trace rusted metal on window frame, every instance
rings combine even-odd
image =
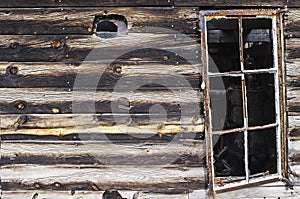
[[[286,179],[287,173],[286,169],[287,164],[286,127],[287,122],[286,109],[286,91],[284,86],[285,80],[284,73],[285,75],[283,40],[283,25],[282,21],[283,17],[283,13],[287,11],[286,9],[278,8],[279,9],[241,10],[224,10],[200,11],[200,23],[202,43],[202,60],[204,68],[203,75],[205,83],[205,124],[207,152],[207,164],[209,188],[210,194],[224,192],[251,186],[255,186],[260,184],[278,181],[283,178]],[[241,68],[241,73],[235,71],[231,71],[217,74],[208,72],[208,56],[206,19],[210,19],[211,18],[234,18],[239,19],[239,40]],[[226,130],[216,131],[212,132],[211,121],[209,76],[242,76],[242,92],[244,123],[244,127]],[[215,188],[215,184],[220,178],[214,176],[212,136],[214,134],[220,134],[233,133],[236,132],[244,132],[245,162],[245,167],[246,175],[242,178],[246,178],[246,182],[240,182],[234,185],[219,189]],[[243,35],[242,18],[270,18],[272,19],[273,49],[273,66],[275,68],[265,69],[245,70],[243,64],[244,64],[243,55]],[[274,73],[275,101],[276,123],[258,126],[248,127],[247,105],[247,100],[245,80],[245,73]],[[276,149],[278,157],[277,162],[277,173],[270,175],[266,178],[261,178],[253,180],[249,183],[249,179],[254,177],[249,176],[248,165],[248,149],[247,144],[248,134],[248,130],[259,130],[272,128],[276,127]]]
[[[288,139],[287,141],[288,123],[287,111],[286,92],[286,79],[285,81],[286,75],[286,69],[284,59],[284,25],[283,21],[284,17],[284,12],[282,12],[278,14],[277,21],[277,26],[278,50],[278,60],[279,58],[278,65],[279,63],[278,76],[279,86],[280,108],[281,125],[280,129],[281,133],[281,152],[282,158],[281,156],[282,174],[280,174],[286,178],[284,179],[288,179],[288,170],[286,169],[288,166],[288,152],[287,145]]]
[[[203,66],[204,67],[203,74],[203,79],[205,87],[204,90],[204,94],[205,104],[204,102],[205,110],[205,131],[206,149],[207,147],[206,154],[207,169],[208,177],[208,181],[209,193],[213,193],[214,181],[213,174],[214,172],[213,170],[214,168],[210,166],[213,164],[213,159],[212,155],[213,149],[211,144],[212,140],[211,134],[207,134],[207,132],[211,132],[211,124],[210,120],[211,116],[210,111],[210,101],[209,90],[206,88],[209,88],[208,66],[208,54],[206,42],[207,41],[206,26],[206,22],[205,17],[204,15],[200,15],[200,24],[199,22],[201,33],[201,47],[202,53],[201,51]]]

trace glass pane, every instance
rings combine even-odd
[[[248,140],[249,158],[249,162],[250,178],[252,174],[253,175],[260,173],[264,173],[264,175],[277,173],[277,162],[276,139],[276,128],[269,128],[271,129],[267,129],[255,131],[249,131],[248,134]]]
[[[244,53],[244,67],[246,70],[257,69],[264,69],[273,68],[274,64],[273,63],[273,55],[272,32],[272,19],[264,19],[243,19],[243,37],[244,45],[243,43]]]
[[[212,126],[212,131],[224,130],[243,127],[244,126],[243,121],[243,109],[242,102],[241,81],[241,77],[210,77],[210,94],[211,104]]]
[[[209,65],[209,72],[223,72],[236,71],[240,71],[239,45],[239,41],[238,20],[236,19],[210,19],[207,23],[207,37],[208,43]]]
[[[242,132],[237,132],[239,133],[234,133],[222,135],[221,136],[217,135],[213,135],[213,142],[215,142],[214,149],[213,154],[214,152],[213,158],[214,156],[214,167],[215,175],[216,177],[229,176],[245,176],[244,150],[244,133]]]
[[[247,96],[248,116],[248,126],[255,126],[264,125],[276,122],[275,105],[275,97],[274,78],[274,74],[268,74],[265,73],[261,74],[247,74],[246,77]]]

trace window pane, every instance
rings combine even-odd
[[[210,77],[210,94],[211,104],[212,126],[212,131],[222,130],[226,130],[235,128],[239,128],[244,126],[243,121],[243,111],[241,85],[241,77]]]
[[[271,174],[277,173],[277,163],[276,140],[276,128],[269,128],[271,129],[267,129],[255,131],[249,131],[248,134],[249,159],[249,164],[250,176],[254,174],[267,172]]]
[[[238,20],[236,19],[210,19],[207,23],[207,32],[209,60],[209,72],[223,72],[236,71],[240,71],[239,45],[239,41]]]
[[[214,165],[215,175],[216,177],[229,176],[245,176],[244,150],[244,133],[242,132],[238,132],[240,133],[235,133],[227,134],[219,136],[217,135],[213,135],[213,139],[216,143],[214,146]]]
[[[244,52],[244,67],[246,70],[257,69],[265,69],[274,67],[273,60],[273,56],[272,33],[272,19],[243,19],[243,36],[244,46],[243,44]]]
[[[265,74],[247,74],[246,77],[247,95],[248,117],[248,126],[255,126],[268,124],[276,122],[275,107],[275,101],[274,78],[274,74],[269,74],[263,73]]]

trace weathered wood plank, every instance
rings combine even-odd
[[[286,14],[285,27],[285,33],[289,38],[294,37],[300,37],[300,9],[293,8],[295,9],[289,9],[289,10]]]
[[[87,1],[79,0],[75,1],[69,0],[63,0],[61,1],[57,0],[51,1],[53,0],[42,0],[38,2],[31,0],[2,0],[0,6],[1,7],[52,7],[75,6],[96,6],[94,7],[103,6],[175,6],[202,6],[200,7],[209,6],[231,6],[229,7],[236,6],[272,6],[270,7],[279,6],[293,6],[295,7],[300,6],[297,0],[292,0],[288,1],[282,0],[251,0],[247,1],[247,0],[238,1],[232,0],[224,2],[225,1],[219,0],[210,1],[208,0],[199,0],[195,1],[191,0],[152,0],[148,1],[142,0],[135,1],[121,0],[113,0],[115,1],[107,0],[99,1],[85,0]]]
[[[57,191],[59,190],[51,191],[30,190],[26,191],[2,191],[2,195],[4,199],[26,199],[31,198],[35,195],[42,198],[53,199],[67,199],[65,198],[74,199],[78,199],[82,198],[87,199],[98,199],[103,197],[104,191],[82,191],[78,190],[74,191]],[[182,190],[166,191],[118,191],[120,195],[124,198],[131,199],[171,199],[177,198],[186,199],[202,199],[207,197],[206,190],[202,189],[203,190],[183,191]]]
[[[61,137],[63,136],[70,135],[79,134],[84,137],[87,133],[89,137],[90,134],[127,134],[131,135],[135,134],[144,136],[146,134],[158,135],[161,136],[165,134],[189,133],[199,133],[204,132],[204,124],[198,125],[167,125],[161,124],[151,125],[141,126],[143,125],[135,126],[124,125],[120,124],[121,125],[107,126],[100,126],[78,127],[61,128],[39,129],[29,129],[7,130],[1,130],[0,135],[25,135],[48,136],[57,136]]]
[[[21,114],[9,115],[5,114],[0,116],[1,121],[0,126],[1,130],[8,129],[19,129],[24,128],[28,129],[37,128],[52,128],[75,127],[73,126],[81,127],[93,125],[97,126],[110,126],[114,125],[118,122],[118,118],[126,116],[121,114],[56,114]],[[170,114],[169,115],[159,114],[153,114],[150,113],[146,114],[130,114],[131,122],[128,121],[128,125],[147,125],[156,124],[173,125],[177,125],[184,124],[182,125],[193,124],[197,125],[205,123],[203,118],[190,115]],[[24,119],[22,123],[17,121],[21,121],[19,120]]]
[[[277,183],[266,184],[264,185],[241,189],[222,193],[215,196],[216,199],[231,198],[241,198],[246,199],[246,198],[250,199],[257,198],[299,198],[300,194],[299,190],[300,186],[294,186],[293,190],[289,189],[284,183],[280,182],[275,182]]]
[[[289,126],[289,133],[290,139],[296,140],[294,139],[300,139],[300,113],[298,112],[289,112],[288,120]]]
[[[300,65],[300,49],[299,47],[300,43],[300,39],[298,38],[292,38],[286,40],[286,52],[287,56],[286,63],[287,70],[286,68],[287,79],[286,77],[288,90],[287,95],[287,97],[289,104],[288,110],[297,112],[299,111],[297,103],[299,102],[299,99],[296,97],[300,95],[298,91],[300,87],[299,63]]]
[[[220,0],[212,0],[214,1],[208,0],[174,0],[175,7],[176,6],[198,6],[202,7],[207,6],[230,7],[234,7],[241,6],[239,7],[246,6],[244,7],[249,6],[255,7],[260,6],[266,6],[275,7],[277,6],[282,7],[286,5],[292,7],[296,7],[300,6],[300,3],[296,0],[292,0],[288,1],[284,0],[238,0],[240,1],[232,0],[226,0],[228,1]]]
[[[166,166],[176,164],[183,164],[186,166],[203,166],[203,160],[205,156],[204,141],[194,141],[188,142],[183,140],[182,142],[158,143],[149,142],[142,144],[126,143],[128,144],[116,144],[108,140],[107,141],[89,142],[57,142],[51,143],[44,142],[40,143],[36,142],[27,143],[15,142],[1,142],[1,158],[0,163],[1,165],[24,164],[53,165],[60,164],[83,165],[148,165],[162,165]]]
[[[297,59],[290,59],[286,60],[286,76],[287,74],[286,80],[288,88],[289,87],[300,87],[300,66],[300,58],[295,58]]]
[[[294,88],[292,87],[288,87],[287,90],[287,99],[288,111],[293,112],[300,112],[300,88],[298,87]]]
[[[0,113],[4,114],[13,113],[23,114],[34,113],[93,113],[121,113],[125,114],[142,113],[147,113],[152,110],[154,114],[162,111],[167,114],[172,113],[180,113],[184,115],[199,115],[199,108],[203,98],[202,92],[190,89],[176,91],[168,90],[149,91],[129,90],[121,92],[117,90],[113,91],[92,91],[88,90],[84,91],[76,91],[53,89],[29,88],[25,89],[11,88],[0,88]],[[160,106],[156,108],[153,105]]]
[[[173,166],[163,168],[160,166],[122,166],[120,165],[111,167],[105,166],[90,166],[86,167],[83,165],[79,166],[61,165],[52,166],[28,165],[12,165],[8,166],[2,166],[1,170],[2,176],[1,180],[2,186],[2,190],[42,189],[45,190],[107,190],[111,189],[118,190],[191,190],[204,188],[205,184],[205,170],[201,167],[179,167]]]
[[[32,0],[4,0],[0,2],[0,7],[54,7],[69,7],[69,6],[73,7],[77,6],[79,7],[88,6],[92,6],[96,7],[101,6],[172,6],[173,4],[173,0],[138,0],[134,1],[128,0],[78,0],[42,0],[38,1]]]
[[[199,55],[200,49],[200,45],[197,43],[199,38],[192,38],[183,34],[174,34],[171,32],[164,34],[154,34],[150,28],[149,33],[130,33],[126,35],[103,39],[93,35],[80,35],[76,36],[56,35],[0,35],[0,61],[35,62],[74,61],[72,62],[83,61],[98,61],[110,59],[133,60],[147,61],[151,60],[158,61],[164,60],[166,57],[168,61],[179,62],[191,62],[200,63]]]
[[[286,39],[285,41],[286,45],[286,49],[287,61],[291,60],[289,59],[296,60],[294,59],[298,60],[300,57],[300,38],[289,38],[291,39]]]
[[[33,62],[29,63],[11,62],[13,63],[6,62],[0,63],[0,87],[12,88],[49,87],[69,88],[73,89],[75,81],[78,76],[86,78],[88,80],[95,79],[99,79],[99,83],[97,84],[96,88],[114,89],[115,86],[124,88],[133,87],[138,82],[143,82],[144,87],[160,88],[167,85],[171,87],[185,87],[182,83],[175,81],[177,77],[185,79],[189,82],[186,86],[191,86],[198,89],[201,81],[200,70],[201,65],[166,63],[163,60],[155,62],[131,61],[125,61],[103,60],[103,62],[97,63],[39,63]],[[90,81],[81,81],[86,90],[86,88],[92,86],[87,84]],[[127,83],[117,84],[120,80]]]
[[[256,198],[299,198],[299,187],[294,187],[294,190],[289,190],[281,183],[274,184],[273,182],[272,186],[261,186],[257,187],[247,188],[240,190],[218,194],[214,198],[247,198],[251,199]],[[49,191],[33,190],[28,191],[3,191],[2,194],[5,199],[13,199],[17,198],[24,199],[32,198],[36,194],[40,197],[50,199],[66,199],[64,198],[77,199],[81,198],[90,199],[97,199],[101,198],[104,191],[93,192],[91,191],[76,191],[71,193],[71,191]],[[188,199],[201,199],[208,198],[207,190],[195,190],[190,192],[180,191],[153,192],[131,191],[118,191],[123,198],[132,199],[173,199],[177,198]]]
[[[61,9],[57,8],[29,9],[17,9],[13,8],[7,9],[0,9],[0,34],[92,34],[93,23],[96,15],[105,15],[116,14],[124,16],[128,22],[128,32],[138,32],[143,31],[143,28],[150,27],[155,27],[168,28],[188,34],[198,34],[198,23],[199,19],[198,14],[198,8],[191,8],[155,7],[140,8],[138,7],[128,7],[124,8],[120,7],[98,7],[96,8],[65,8]]]

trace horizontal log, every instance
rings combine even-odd
[[[256,187],[246,188],[239,190],[218,194],[213,197],[218,198],[274,198],[274,196],[282,198],[297,198],[299,195],[298,191],[299,187],[295,185],[294,190],[287,189],[283,183],[273,183],[269,185],[264,185]],[[90,199],[101,198],[104,191],[56,191],[26,190],[28,191],[3,191],[2,196],[6,199],[26,199],[31,198],[35,195],[39,197],[50,199],[64,199],[69,197]],[[144,191],[118,191],[120,195],[124,198],[133,199],[158,199],[156,198],[171,199],[177,198],[186,199],[191,199],[208,198],[207,190],[203,189],[202,190],[184,191],[179,190],[169,191]]]
[[[299,49],[300,42],[300,38],[292,38],[290,39],[286,39],[285,41],[286,47],[286,51],[287,61],[292,60],[298,59],[297,60],[300,58],[300,47]]]
[[[81,82],[76,84],[86,89],[89,87],[110,89],[119,88],[127,88],[134,87],[139,82],[141,82],[141,87],[150,87],[159,89],[167,87],[180,87],[181,89],[184,87],[189,87],[198,88],[201,82],[200,69],[201,65],[182,64],[170,63],[164,63],[164,61],[156,62],[126,61],[103,60],[103,62],[97,63],[41,63],[31,62],[27,63],[13,62],[6,62],[0,63],[0,87],[15,88],[51,87],[68,88],[73,89],[76,78],[83,78],[87,81],[82,80]],[[176,80],[179,78],[185,80],[186,85],[182,84],[184,83]],[[98,80],[98,84],[94,85],[92,79]],[[118,83],[120,81],[124,82],[122,84]]]
[[[300,9],[299,9],[293,8],[295,9],[289,9],[288,13],[286,13],[285,28],[285,34],[287,34],[288,38],[296,37],[300,37]]]
[[[290,112],[288,117],[289,131],[289,138],[290,142],[296,141],[300,140],[300,113],[298,112]],[[300,152],[300,147],[299,150]],[[296,151],[298,151],[297,149]]]
[[[94,35],[68,35],[70,36],[62,35],[0,35],[0,61],[31,62],[52,62],[56,61],[71,62],[91,61],[116,60],[125,60],[156,61],[166,60],[170,62],[195,64],[202,62],[199,58],[200,46],[198,43],[199,38],[192,38],[184,34],[177,34],[170,30],[162,30],[161,34],[156,33],[150,28],[148,33],[128,33],[128,35],[119,36],[112,38],[101,38]]]
[[[67,90],[67,91],[56,89],[26,88],[28,89],[8,88],[0,88],[0,113],[4,114],[13,113],[23,114],[36,113],[51,113],[55,114],[62,113],[121,113],[125,114],[144,113],[160,114],[179,113],[183,115],[189,115],[198,116],[200,111],[200,104],[203,99],[203,95],[200,91],[192,90],[193,89],[173,91],[171,90],[146,91],[130,90],[119,92],[118,90],[110,91],[94,91],[87,90],[71,91]]]
[[[39,197],[50,199],[63,199],[72,197],[73,198],[80,198],[89,199],[102,198],[105,191],[79,191],[81,190],[60,191],[56,190],[56,191],[29,190],[28,190],[26,191],[2,191],[3,198],[8,199],[16,199],[14,198],[22,199],[26,199],[31,198],[35,195]],[[132,199],[155,199],[159,198],[166,199],[172,199],[176,198],[187,199],[196,199],[208,197],[205,189],[201,190],[185,191],[179,190],[163,191],[117,191],[123,198]]]
[[[96,0],[98,1],[92,0],[59,0],[41,0],[37,2],[34,0],[4,0],[0,2],[0,7],[26,7],[72,7],[79,6],[77,7],[90,6],[96,7],[101,6],[172,6],[173,4],[173,0],[138,0],[134,1],[126,0]]]
[[[143,134],[142,133],[136,134],[107,134],[99,133],[99,131],[96,133],[84,133],[76,132],[75,134],[61,135],[43,135],[21,134],[8,134],[0,135],[2,142],[20,142],[24,143],[31,142],[49,142],[54,143],[58,141],[61,142],[81,142],[86,141],[91,142],[106,141],[108,140],[115,144],[136,143],[134,144],[141,143],[145,143],[149,142],[158,143],[168,143],[172,142],[186,140],[188,143],[192,140],[204,140],[205,137],[204,132],[200,133],[190,132],[192,133],[182,133],[150,134],[149,133]]]
[[[112,0],[94,1],[90,0],[82,1],[62,0],[64,1],[54,0],[55,1],[49,0],[42,0],[38,2],[31,0],[4,0],[0,2],[0,7],[58,7],[81,6],[79,7],[86,6],[96,6],[94,7],[103,6],[198,6],[202,7],[207,6],[230,6],[228,7],[237,6],[271,6],[269,7],[279,6],[281,7],[287,5],[287,6],[296,7],[300,6],[299,1],[292,1],[278,0],[274,1],[270,0],[252,0],[248,1],[244,0],[240,1],[231,0],[225,2],[221,0],[216,0],[212,1],[206,0],[199,0],[195,1],[189,0],[185,1],[181,0],[152,0],[148,1],[142,0],[135,1],[123,0],[118,0],[110,1]]]
[[[156,165],[167,166],[175,164],[182,164],[186,166],[203,166],[203,161],[205,157],[204,141],[198,141],[188,142],[184,141],[180,142],[158,143],[149,142],[142,144],[126,143],[128,144],[116,144],[107,140],[108,141],[88,142],[71,142],[39,143],[1,142],[1,165],[11,165],[24,164],[31,165],[35,164],[42,165],[71,164],[70,165],[134,165]]]
[[[40,128],[38,129],[47,128],[57,128],[72,127],[76,126],[79,127],[92,126],[90,125],[99,126],[111,126],[115,125],[119,123],[119,118],[125,117],[130,117],[130,121],[127,121],[128,126],[145,125],[153,125],[157,124],[172,125],[193,125],[199,125],[204,123],[204,119],[199,116],[172,114],[165,115],[163,114],[133,114],[129,115],[117,114],[29,114],[1,115],[0,118],[1,120],[0,127],[2,130],[9,129],[29,129]]]
[[[158,134],[160,137],[165,134],[191,133],[200,133],[204,132],[204,124],[196,125],[171,125],[158,124],[154,125],[150,125],[142,126],[144,125],[134,126],[123,125],[105,126],[99,126],[77,127],[61,128],[39,129],[29,129],[7,130],[1,130],[0,135],[22,135],[49,136],[58,136],[60,137],[68,135],[80,134],[79,138],[87,136],[84,134],[88,134],[87,137],[91,134],[128,134],[130,135],[135,134],[143,136],[145,135],[153,135]]]
[[[24,9],[20,9],[12,8],[8,9],[2,8],[0,10],[0,34],[79,34],[92,34],[93,23],[96,15],[109,15],[116,14],[124,16],[127,20],[128,24],[128,32],[138,32],[143,31],[143,28],[150,27],[159,27],[172,29],[187,34],[198,34],[198,23],[199,19],[198,14],[198,8],[193,8],[153,7],[142,8],[140,7],[105,7],[89,8],[77,7],[75,8],[46,8]]]
[[[174,0],[175,7],[176,6],[198,6],[202,7],[209,6],[228,7],[238,7],[236,6],[243,7],[247,7],[251,6],[252,7],[265,6],[274,7],[278,6],[281,7],[285,6],[298,7],[300,6],[300,3],[297,1],[276,0],[242,0],[238,1],[234,0],[229,0],[225,2],[224,0],[216,0],[212,1],[208,0]]]
[[[111,167],[103,166],[90,166],[86,167],[83,165],[79,166],[61,165],[52,166],[28,165],[11,165],[9,166],[4,166],[0,169],[2,174],[1,181],[1,186],[2,190],[24,190],[22,189],[33,190],[39,189],[46,190],[110,190],[108,189],[121,190],[191,190],[204,188],[205,184],[205,170],[201,167],[184,167],[172,166],[164,168],[160,166],[122,166],[120,165]]]
[[[288,105],[287,103],[288,111],[293,112],[300,112],[300,88],[298,87],[294,88],[288,87],[287,90],[287,99]]]
[[[294,185],[294,189],[290,189],[282,182],[276,182],[274,183],[273,183],[257,186],[246,188],[236,190],[228,192],[221,193],[216,195],[215,199],[230,198],[259,198],[295,198],[299,197],[299,185],[295,186]]]
[[[300,64],[300,58],[296,58],[298,59],[290,59],[286,60],[286,72],[287,78],[286,76],[287,86],[290,87],[300,87],[300,67],[298,67]]]

